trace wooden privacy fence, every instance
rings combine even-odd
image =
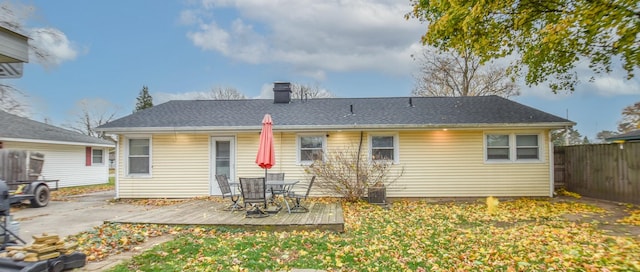
[[[640,141],[635,143],[613,144],[602,144],[555,147],[554,157],[555,163],[555,183],[564,185],[567,190],[578,193],[584,196],[615,201],[640,204]]]
[[[0,149],[0,179],[10,182],[21,181],[30,181],[38,179],[41,174],[44,161],[44,154],[40,153],[21,150],[14,150]]]

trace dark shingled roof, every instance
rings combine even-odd
[[[22,139],[35,142],[47,141],[60,142],[68,142],[72,144],[94,145],[109,146],[116,146],[113,142],[106,140],[81,134],[80,133],[64,129],[54,126],[14,115],[0,110],[0,140],[5,139],[15,139],[19,140]]]
[[[228,130],[259,129],[264,114],[268,113],[272,115],[274,122],[274,129],[303,129],[384,128],[441,127],[445,126],[472,127],[496,125],[539,125],[547,127],[559,127],[575,124],[570,121],[498,96],[483,96],[479,97],[411,97],[359,98],[323,98],[309,99],[305,101],[293,100],[289,103],[277,104],[270,99],[224,100],[179,100],[167,102],[113,121],[99,127],[100,130],[116,132],[121,131],[150,131],[167,129],[182,130],[197,130],[224,129]]]
[[[640,141],[640,130],[635,130],[626,133],[613,136],[606,138],[607,141],[616,141],[620,140],[627,141]]]

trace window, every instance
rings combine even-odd
[[[539,135],[535,134],[486,134],[486,161],[520,161],[533,160],[535,161],[540,160],[540,156]]]
[[[103,150],[101,149],[92,149],[92,163],[95,164],[103,164]]]
[[[391,161],[397,163],[398,159],[397,136],[395,135],[373,135],[369,137],[370,143],[370,159],[376,161]]]
[[[487,160],[499,160],[501,159],[506,160],[510,159],[509,155],[510,151],[509,144],[509,135],[487,135]]]
[[[150,174],[150,139],[128,139],[128,174]]]
[[[539,152],[538,139],[537,135],[516,135],[516,159],[520,160],[521,159],[539,159]]]
[[[300,163],[310,163],[316,160],[323,160],[323,156],[325,145],[325,136],[321,135],[303,135],[298,137],[298,159]]]

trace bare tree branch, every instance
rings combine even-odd
[[[330,98],[335,96],[329,91],[321,88],[317,85],[307,85],[303,84],[293,83],[291,87],[292,91],[291,99],[302,99],[325,98]]]
[[[96,131],[95,128],[113,120],[116,114],[116,107],[111,103],[103,99],[82,99],[76,103],[76,108],[73,114],[76,118],[71,123],[62,125],[83,134],[95,137],[105,138],[105,133]]]
[[[0,83],[0,110],[20,116],[25,117],[29,117],[29,108],[25,101],[27,97],[23,93],[14,87],[8,84]]]
[[[206,100],[206,99],[215,100],[234,100],[247,99],[247,97],[235,88],[231,87],[215,87],[208,93],[204,94],[197,97],[197,99],[201,99]]]
[[[481,65],[479,57],[474,56],[469,49],[461,55],[453,51],[438,51],[433,49],[423,51],[423,55],[417,59],[420,63],[420,72],[416,77],[416,83],[411,95],[422,96],[473,96],[496,95],[504,97],[519,96],[519,88],[509,77],[504,68],[497,66],[493,66]]]

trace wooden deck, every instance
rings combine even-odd
[[[228,211],[223,209],[228,203],[220,203],[204,200],[192,200],[180,204],[149,210],[134,214],[130,214],[111,220],[105,221],[105,223],[161,224],[166,225],[199,225],[218,226],[251,230],[287,231],[296,230],[325,230],[339,232],[344,232],[344,221],[342,209],[340,203],[306,203],[310,211],[306,213],[288,213],[286,207],[276,214],[272,214],[264,218],[245,218],[245,211]]]

